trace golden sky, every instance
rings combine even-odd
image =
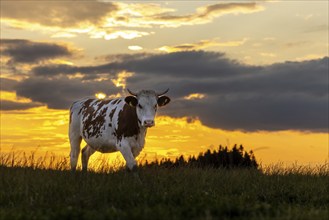
[[[171,103],[159,111],[155,127],[148,130],[146,145],[140,157],[148,159],[166,157],[174,158],[179,155],[195,155],[208,149],[215,149],[220,145],[243,144],[247,151],[253,150],[258,160],[265,164],[280,162],[310,164],[322,163],[329,158],[328,135],[328,1],[134,1],[110,2],[106,1],[9,1],[3,0],[1,6],[1,152],[9,152],[15,150],[25,151],[50,152],[66,156],[70,153],[67,134],[69,105],[76,99],[101,93],[109,97],[125,96],[127,87],[136,90],[147,88],[159,90],[170,88]]]

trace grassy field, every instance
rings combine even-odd
[[[186,168],[167,169],[154,167],[150,168],[140,168],[139,173],[142,184],[137,180],[135,176],[124,169],[105,172],[72,173],[64,169],[65,163],[57,164],[58,170],[45,169],[40,166],[22,167],[1,164],[0,169],[0,219],[142,219],[281,219],[328,219],[329,213],[328,207],[329,201],[329,194],[328,190],[329,178],[328,166],[311,169],[296,166],[290,170],[272,166],[262,170],[250,169],[214,169]]]

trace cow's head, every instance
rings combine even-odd
[[[158,107],[160,107],[164,106],[170,102],[170,98],[163,95],[169,91],[169,89],[161,93],[156,93],[155,91],[151,90],[143,90],[137,93],[132,92],[128,88],[128,92],[132,95],[125,98],[125,102],[136,109],[137,116],[142,126],[147,127],[151,127],[155,125],[155,121],[154,120],[156,113]]]

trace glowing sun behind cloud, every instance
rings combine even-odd
[[[95,96],[96,98],[101,99],[107,98],[106,97],[107,95],[103,93],[96,93]]]
[[[193,94],[189,94],[189,95],[184,97],[184,99],[188,100],[201,99],[205,98],[207,96],[205,94],[197,93],[191,93]]]
[[[113,84],[117,87],[122,87],[124,90],[126,87],[126,80],[129,76],[130,77],[134,75],[134,73],[125,71],[123,71],[119,73],[116,79],[112,79]]]

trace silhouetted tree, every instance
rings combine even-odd
[[[241,144],[238,148],[235,144],[230,151],[227,146],[224,147],[220,145],[218,149],[212,151],[208,149],[207,151],[198,155],[198,157],[191,156],[186,160],[182,155],[173,161],[167,158],[167,159],[164,158],[160,161],[156,160],[156,161],[149,163],[147,160],[143,166],[148,167],[154,167],[156,166],[166,168],[171,168],[184,167],[188,166],[192,167],[209,168],[207,167],[216,168],[233,168],[237,167],[242,168],[257,168],[258,164],[252,151],[246,152]]]

